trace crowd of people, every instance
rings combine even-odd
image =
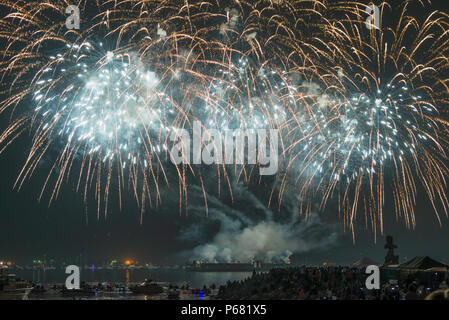
[[[364,269],[341,267],[328,267],[324,268],[310,267],[297,267],[299,268],[273,269],[266,273],[254,273],[251,277],[241,281],[228,281],[226,285],[219,287],[218,299],[269,299],[308,300],[420,300],[424,299],[433,292],[448,290],[447,279],[447,273],[445,279],[434,279],[430,281],[423,281],[409,277],[396,283],[381,283],[380,289],[369,290],[366,285],[367,274]]]

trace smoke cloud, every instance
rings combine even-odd
[[[315,250],[327,249],[336,244],[339,234],[335,225],[331,225],[322,221],[318,214],[314,213],[307,217],[298,215],[299,198],[291,193],[284,198],[281,211],[269,209],[253,192],[240,184],[233,187],[234,197],[234,204],[228,204],[225,199],[214,197],[208,194],[208,217],[204,217],[204,206],[189,206],[189,215],[195,215],[198,219],[184,230],[179,240],[193,242],[193,249],[183,252],[182,256],[190,261],[199,259],[214,262],[249,262],[256,260],[268,262],[287,261],[293,253],[298,254],[309,252]],[[199,200],[191,202],[199,204]],[[196,192],[200,192],[199,188]]]

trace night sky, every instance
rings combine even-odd
[[[114,259],[131,258],[142,262],[163,263],[183,263],[191,257],[189,249],[210,242],[218,228],[212,212],[208,218],[201,215],[200,210],[186,216],[184,211],[180,214],[178,207],[178,189],[176,185],[167,191],[168,196],[158,208],[148,208],[140,225],[140,213],[132,198],[125,196],[123,209],[119,210],[118,203],[112,195],[107,217],[101,212],[98,220],[95,199],[89,198],[87,210],[83,200],[83,196],[75,191],[74,182],[64,183],[60,196],[48,207],[48,191],[42,201],[38,202],[39,193],[49,167],[48,159],[45,159],[34,176],[26,182],[20,191],[12,189],[26,157],[26,152],[29,147],[29,136],[25,133],[0,156],[0,259],[8,259],[23,264],[29,263],[32,258],[43,256],[68,259],[82,254],[86,262],[97,263]],[[377,234],[377,243],[371,230],[364,227],[362,214],[358,220],[355,243],[349,229],[344,232],[342,223],[337,218],[336,208],[330,207],[320,214],[320,224],[324,239],[333,231],[336,240],[317,248],[294,254],[292,260],[296,263],[320,263],[327,261],[343,264],[349,264],[363,257],[369,257],[382,263],[387,250],[383,248],[385,235],[393,235],[401,263],[416,257],[426,255],[449,264],[449,219],[443,215],[441,227],[424,193],[419,191],[416,208],[416,228],[412,230],[407,229],[402,218],[395,222],[393,209],[390,200],[386,204],[384,210],[385,224],[384,236]],[[225,196],[221,199],[227,208],[232,208],[244,214],[257,210],[244,200],[231,205]],[[192,225],[206,225],[201,237],[189,239]],[[249,189],[263,202],[264,197],[263,186],[255,186]],[[193,207],[204,205],[201,198],[193,196],[188,205]],[[434,2],[434,7],[449,12],[445,5]],[[9,119],[2,114],[1,126],[5,126]],[[217,190],[207,190],[213,193]]]

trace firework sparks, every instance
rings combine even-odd
[[[398,217],[403,215],[408,226],[415,226],[414,208],[419,180],[436,212],[438,199],[446,214],[447,200],[445,193],[445,181],[448,172],[445,164],[447,145],[447,133],[446,110],[448,91],[444,84],[447,71],[444,55],[447,48],[446,25],[440,22],[445,16],[430,16],[423,23],[409,16],[405,5],[398,19],[402,24],[395,30],[384,25],[380,31],[369,31],[359,22],[355,24],[338,23],[329,28],[329,47],[335,60],[332,77],[337,84],[331,88],[317,85],[308,88],[316,97],[311,108],[299,108],[295,114],[296,123],[301,132],[299,140],[294,138],[290,150],[294,150],[290,167],[303,185],[301,192],[304,198],[320,196],[323,208],[329,200],[337,198],[345,214],[345,220],[352,229],[360,205],[367,214],[367,221],[375,230],[377,225],[383,228],[382,210],[385,202],[385,190],[391,187]],[[403,41],[418,30],[422,30],[409,46],[404,45]],[[382,16],[386,15],[388,10],[383,7]],[[430,36],[430,32],[435,32],[436,36]]]
[[[367,224],[382,231],[385,189],[391,187],[397,215],[403,215],[408,226],[415,226],[414,204],[419,182],[437,213],[438,200],[446,213],[445,181],[449,172],[446,166],[448,81],[448,15],[434,12],[421,21],[409,15],[409,2],[391,11],[385,2],[381,10],[381,26],[379,30],[366,28],[365,5],[346,1],[257,1],[253,3],[237,1],[187,1],[181,5],[176,1],[96,1],[91,16],[83,18],[89,25],[80,32],[63,28],[65,1],[46,1],[42,4],[2,1],[11,13],[1,20],[2,30],[0,37],[7,44],[0,67],[4,83],[1,111],[11,110],[19,116],[0,136],[3,149],[29,126],[33,135],[31,151],[16,184],[20,187],[50,150],[58,150],[42,192],[49,186],[52,174],[57,173],[51,199],[58,195],[62,182],[73,174],[86,199],[93,179],[98,206],[103,198],[106,212],[111,180],[117,181],[119,196],[128,184],[144,212],[145,200],[160,202],[160,180],[169,183],[166,168],[170,148],[168,136],[177,128],[191,128],[192,121],[201,120],[205,130],[274,128],[279,130],[285,168],[274,180],[269,206],[277,189],[280,204],[287,183],[296,184],[302,200],[300,211],[310,212],[313,202],[319,201],[323,210],[329,201],[336,201],[347,225],[353,230],[358,211],[365,211]],[[187,198],[187,177],[190,172],[204,186],[202,175],[205,169],[182,165],[175,167],[180,196]],[[232,185],[224,164],[216,166],[219,184],[222,171],[228,184]],[[238,167],[246,183],[250,182],[246,165]],[[82,8],[91,8],[87,1],[80,4]]]

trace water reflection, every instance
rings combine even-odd
[[[81,270],[81,281],[88,282],[118,282],[122,283],[133,282],[140,282],[147,278],[162,282],[179,283],[187,283],[190,288],[202,288],[204,285],[208,287],[215,283],[217,287],[224,284],[228,281],[241,280],[251,276],[251,272],[201,272],[187,271],[183,269],[130,269],[128,275],[126,270],[96,269],[94,270],[90,269],[85,270]],[[42,277],[43,283],[64,283],[67,275],[64,270],[47,270],[44,277]],[[33,270],[15,270],[16,274],[20,277],[29,280],[33,279]]]

